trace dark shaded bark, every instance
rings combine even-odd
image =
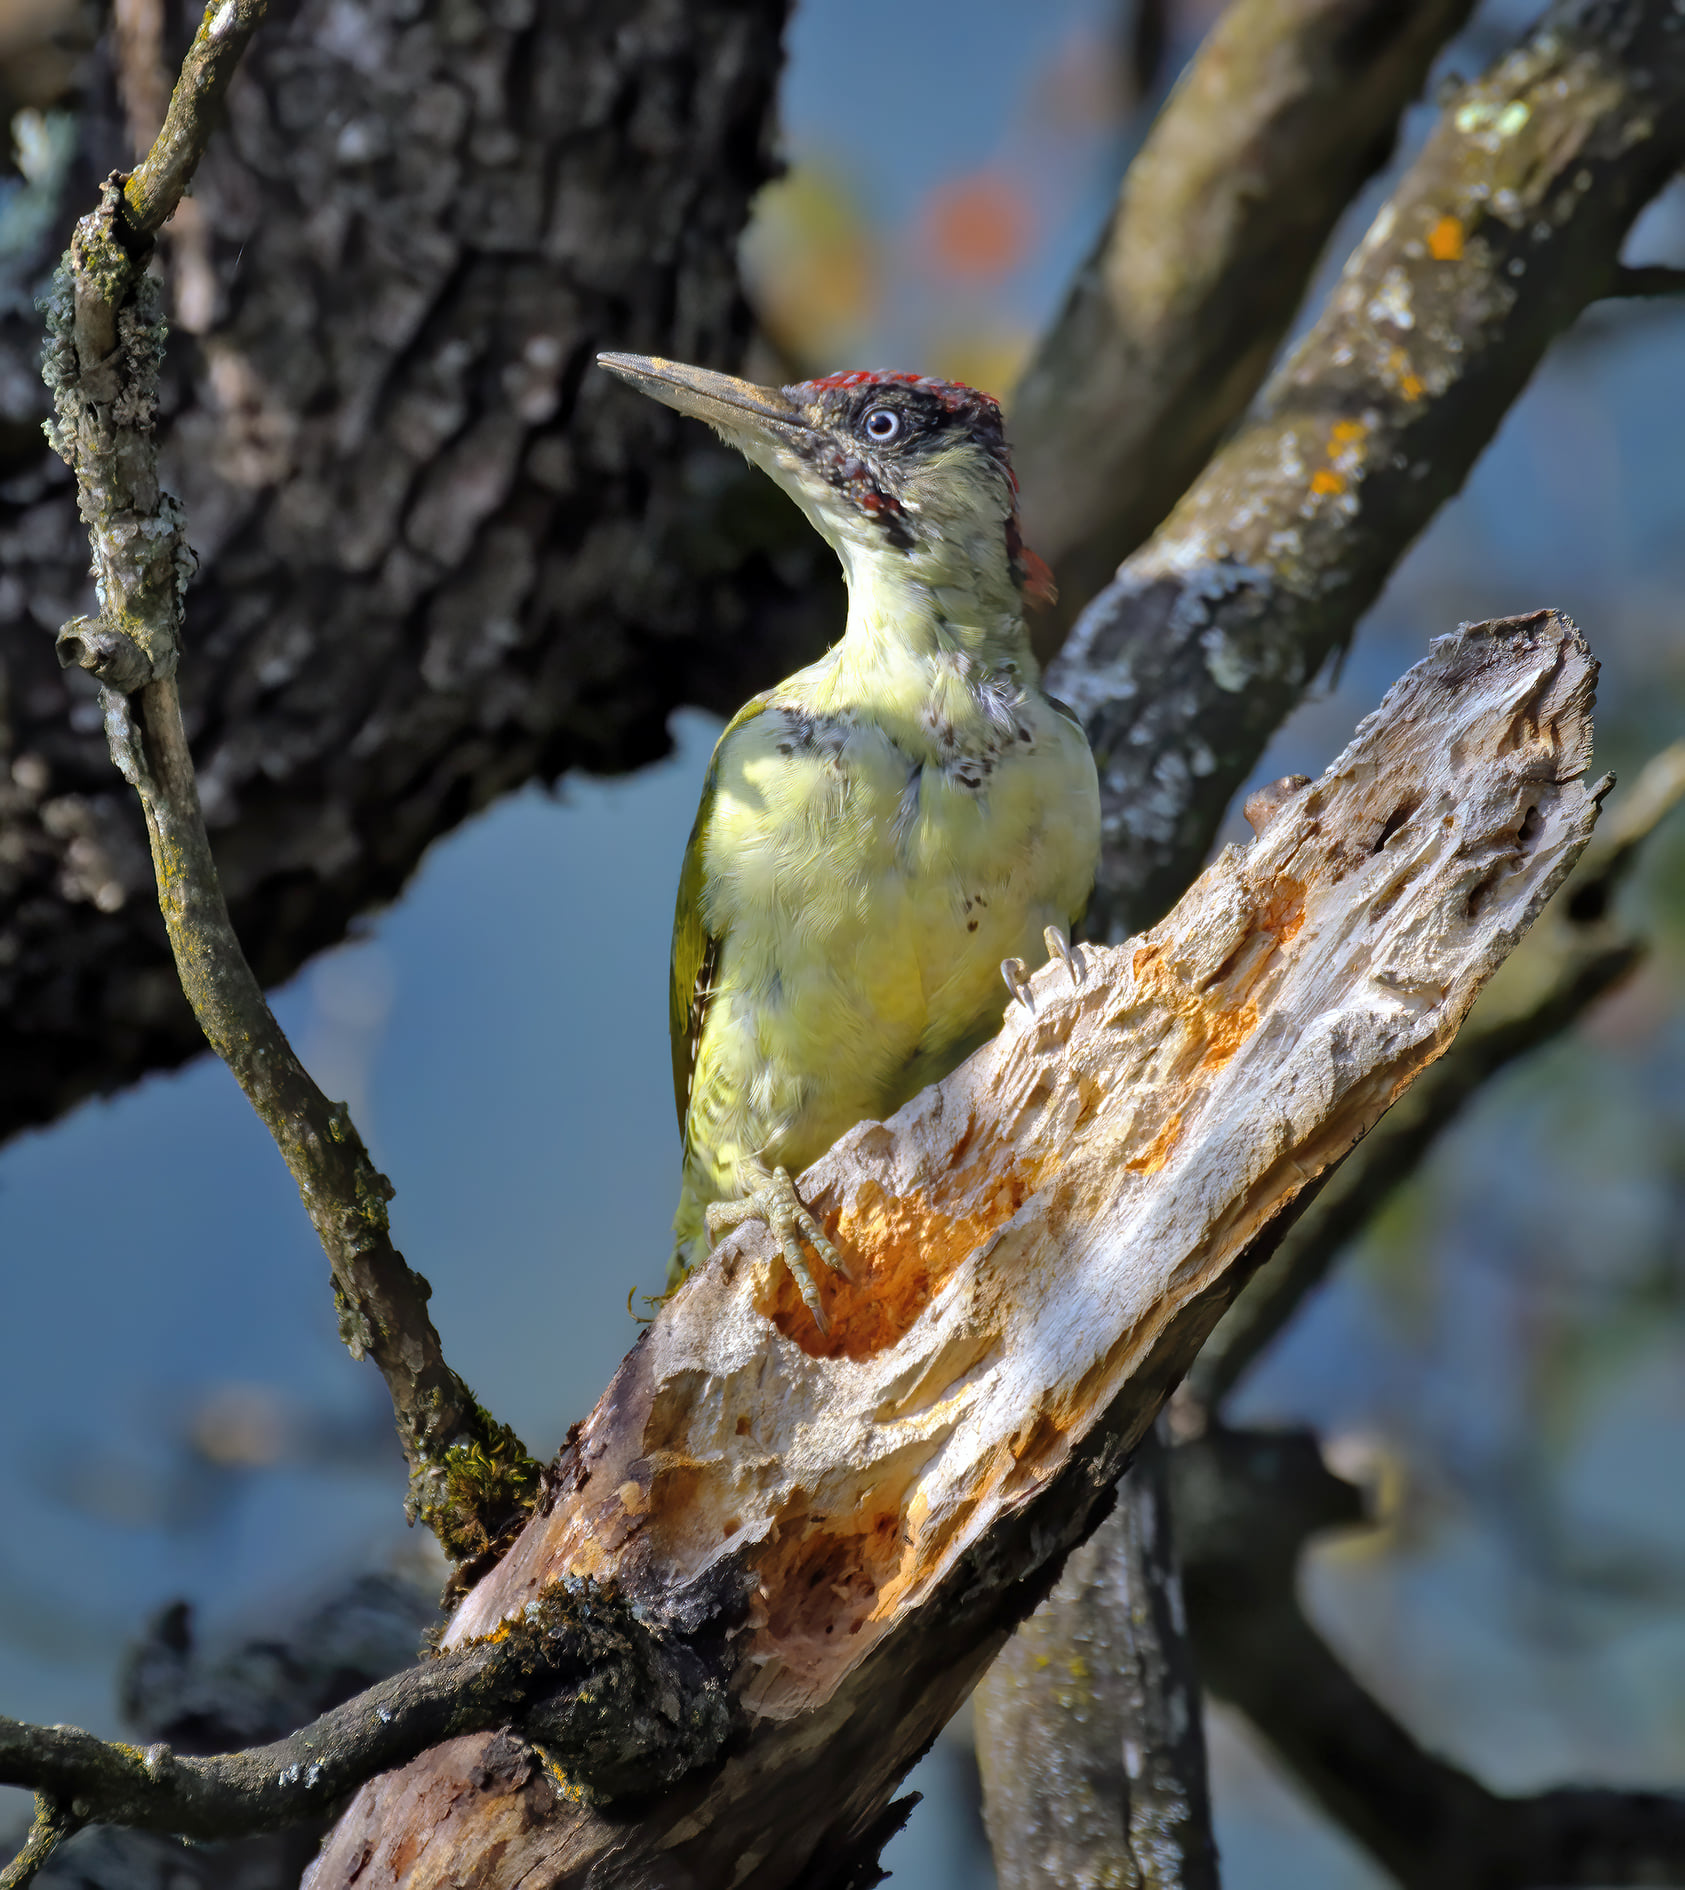
[[[1104,849],[1089,931],[1119,938],[1156,918],[1197,868],[1235,791],[1324,660],[1347,645],[1359,618],[1418,531],[1462,482],[1552,340],[1591,302],[1616,287],[1619,249],[1635,215],[1685,161],[1685,38],[1669,0],[1567,0],[1479,82],[1463,87],[1347,266],[1322,317],[1268,383],[1256,408],[1159,530],[1088,608],[1050,673],[1050,686],[1080,711],[1100,764]]]
[[[1116,1509],[1069,1558],[1047,1601],[1018,1631],[973,1695],[988,1828],[1001,1890],[1217,1890],[1199,1683],[1193,1666],[1170,1505],[1168,1451],[1159,1425],[1148,1435],[1119,1485]]]
[[[726,707],[816,649],[833,587],[807,584],[813,553],[780,549],[784,500],[705,440],[586,369],[598,346],[633,347],[729,367],[748,334],[733,253],[751,194],[764,178],[784,0],[651,0],[606,10],[571,0],[500,0],[496,6],[303,3],[266,30],[236,84],[194,197],[219,308],[207,333],[175,336],[165,382],[166,483],[185,500],[200,561],[186,717],[233,920],[266,984],[342,933],[352,914],[396,892],[433,836],[515,784],[574,766],[629,768],[664,751],[667,714],[684,701]],[[152,904],[141,824],[109,767],[87,679],[58,674],[51,635],[86,599],[86,549],[63,477],[27,444],[29,395],[12,396],[13,475],[0,488],[0,761],[0,1133],[197,1048]],[[125,154],[108,86],[90,101],[77,190]],[[15,313],[6,332],[19,371],[34,352],[34,319]]]

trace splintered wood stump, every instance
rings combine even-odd
[[[1223,851],[1162,924],[1115,949],[1084,948],[1085,982],[1053,963],[1033,978],[1035,1013],[1010,1005],[998,1039],[887,1122],[860,1124],[800,1184],[857,1276],[827,1289],[831,1334],[816,1329],[762,1229],[743,1229],[662,1310],[559,1459],[548,1505],[457,1611],[448,1642],[490,1633],[550,1583],[573,1574],[613,1582],[655,1621],[730,1641],[743,1729],[726,1755],[650,1803],[588,1811],[503,1735],[458,1738],[364,1788],[328,1840],[309,1885],[780,1886],[837,1882],[905,1774],[1099,1515],[1128,1456],[1227,1303],[1284,1228],[1296,1201],[1450,1042],[1474,998],[1569,869],[1597,817],[1587,771],[1595,664],[1573,624],[1548,612],[1465,628],[1435,643],[1322,777],[1285,797],[1254,844]]]

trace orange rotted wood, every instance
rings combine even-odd
[[[1118,948],[1085,947],[1083,984],[1055,963],[1034,976],[1035,1014],[1011,1005],[998,1038],[892,1118],[853,1130],[800,1183],[856,1275],[826,1288],[832,1331],[821,1336],[757,1227],[738,1233],[660,1314],[562,1455],[549,1505],[458,1610],[448,1642],[484,1633],[569,1573],[611,1580],[665,1620],[704,1620],[732,1597],[744,1735],[725,1761],[629,1815],[586,1812],[537,1769],[516,1781],[478,1761],[486,1740],[460,1740],[365,1788],[327,1844],[312,1887],[397,1884],[788,1885],[864,1831],[1103,1502],[1110,1479],[1300,1195],[1449,1043],[1475,996],[1572,864],[1596,817],[1587,771],[1594,663],[1571,623],[1544,612],[1441,638],[1319,779],[1285,798],[1253,845],[1225,850],[1158,927]]]

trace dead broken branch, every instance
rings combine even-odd
[[[1563,891],[1480,1000],[1452,1050],[1423,1077],[1342,1165],[1288,1232],[1270,1266],[1252,1282],[1212,1335],[1177,1394],[1179,1434],[1199,1430],[1354,1239],[1417,1168],[1429,1149],[1470,1100],[1504,1067],[1565,1030],[1642,959],[1644,946],[1612,916],[1613,895],[1645,838],[1685,796],[1685,742],[1654,756],[1633,785],[1617,797]]]
[[[728,1639],[739,1731],[722,1760],[627,1817],[538,1802],[531,1783],[485,1773],[485,1736],[452,1741],[362,1792],[327,1844],[312,1885],[633,1881],[657,1870],[771,1890],[870,1829],[908,1766],[1045,1589],[1227,1300],[1278,1235],[1296,1200],[1448,1043],[1478,990],[1570,867],[1596,816],[1586,783],[1592,663],[1573,626],[1545,612],[1443,638],[1321,778],[1289,801],[1251,849],[1226,851],[1156,930],[1117,949],[1092,949],[1082,987],[1057,965],[1036,975],[1034,1016],[1014,1006],[996,1042],[885,1124],[861,1124],[809,1173],[804,1186],[860,1281],[836,1284],[822,1336],[757,1230],[740,1233],[663,1310],[560,1459],[541,1512],[459,1611],[446,1644],[483,1638],[567,1578],[610,1582],[636,1616],[667,1632]]]

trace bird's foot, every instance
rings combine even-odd
[[[715,1246],[727,1234],[751,1219],[764,1222],[780,1243],[784,1260],[821,1333],[829,1333],[829,1323],[813,1276],[801,1248],[803,1238],[825,1266],[848,1280],[853,1277],[812,1213],[802,1203],[786,1168],[776,1167],[759,1188],[735,1201],[710,1204],[705,1215],[709,1243]]]
[[[1080,947],[1072,947],[1058,927],[1051,925],[1045,928],[1044,937],[1050,956],[1059,959],[1064,965],[1071,978],[1073,989],[1085,983],[1087,974]]]

